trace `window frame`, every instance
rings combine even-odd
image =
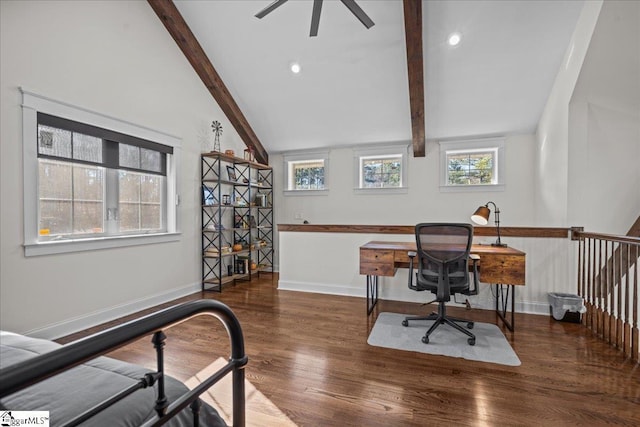
[[[505,187],[505,137],[492,137],[490,138],[481,138],[464,140],[446,141],[439,141],[440,151],[440,192],[447,192],[504,191]],[[456,154],[465,153],[471,154],[480,151],[491,151],[495,149],[496,155],[494,158],[494,168],[496,176],[496,182],[492,184],[449,184],[447,156],[449,153],[456,152]]]
[[[329,190],[329,151],[313,151],[311,152],[306,152],[288,153],[283,156],[284,175],[284,196],[327,195]],[[315,160],[322,160],[324,168],[324,188],[320,189],[291,189],[289,185],[292,179],[290,172],[289,162],[298,162],[313,161]]]
[[[49,98],[20,88],[22,94],[23,142],[23,170],[24,244],[25,256],[34,256],[111,248],[176,241],[180,239],[178,211],[179,194],[178,185],[181,144],[180,138],[152,129],[144,127],[83,108]],[[114,235],[95,237],[64,238],[59,240],[39,241],[38,216],[38,113],[42,113],[150,141],[173,148],[173,154],[167,154],[166,163],[166,231],[155,233],[149,233]]]
[[[384,194],[407,193],[408,189],[408,165],[409,145],[405,144],[393,145],[378,146],[354,149],[354,194]],[[371,188],[362,186],[362,158],[381,158],[399,155],[401,159],[401,185],[398,187],[375,187]]]

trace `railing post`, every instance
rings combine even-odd
[[[584,227],[580,227],[574,226],[570,228],[570,237],[572,241],[578,240],[582,241],[584,240],[580,233],[584,231]]]
[[[634,259],[636,260],[635,265],[632,306],[633,308],[632,323],[631,336],[632,360],[640,362],[639,346],[640,335],[639,331],[638,308],[639,303],[638,296],[638,279],[639,267],[638,269],[639,246],[635,244],[635,252]]]
[[[160,418],[165,415],[168,404],[168,400],[165,393],[164,370],[164,364],[163,349],[166,336],[162,331],[158,331],[153,334],[152,342],[156,350],[157,360],[157,371],[160,375],[158,381],[158,389],[156,403],[154,408]]]

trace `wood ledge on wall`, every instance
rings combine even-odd
[[[278,231],[285,232],[310,232],[333,233],[359,233],[382,234],[409,234],[413,235],[415,232],[415,225],[355,225],[333,224],[278,224]],[[563,227],[501,227],[500,230],[501,237],[527,237],[550,238],[569,238],[571,229]],[[481,227],[474,227],[474,236],[497,236],[496,227],[492,226],[483,226]]]

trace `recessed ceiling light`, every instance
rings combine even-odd
[[[301,72],[301,65],[295,62],[290,65],[290,69],[292,73],[297,74]]]
[[[461,39],[461,34],[457,32],[454,32],[448,36],[447,41],[450,46],[456,46],[460,43]]]

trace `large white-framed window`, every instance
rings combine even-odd
[[[504,138],[497,137],[467,140],[447,141],[440,141],[440,191],[504,191],[504,171],[505,167],[504,154],[505,145]]]
[[[373,147],[354,150],[355,192],[363,194],[381,193],[406,192],[408,186],[407,161],[409,150],[408,145],[402,145]]]
[[[297,153],[286,154],[284,157],[285,195],[303,195],[326,194],[328,189],[329,155],[328,151],[317,151],[313,152]]]
[[[180,150],[180,139],[176,137],[22,90],[24,187],[24,243],[26,256],[70,252],[171,241],[179,239],[177,216],[177,167]]]

